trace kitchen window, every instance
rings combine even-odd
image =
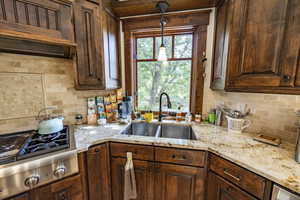
[[[157,61],[157,59],[161,42],[161,37],[159,36],[135,37],[136,67],[136,105],[139,110],[147,110],[158,111],[159,101],[159,97],[162,92],[168,93],[171,99],[173,110],[182,107],[182,110],[187,112],[190,111],[192,74],[193,56],[193,33],[186,33],[182,34],[174,34],[165,36],[164,42],[167,50],[168,64]]]

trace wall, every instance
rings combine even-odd
[[[77,113],[80,113],[86,115],[87,111],[86,106],[86,98],[92,96],[103,95],[107,95],[110,91],[75,91],[73,61],[66,59],[31,56],[14,54],[0,53],[0,75],[4,72],[8,72],[12,75],[32,75],[41,77],[42,81],[36,82],[34,87],[31,85],[33,80],[29,81],[24,81],[22,86],[25,91],[27,87],[31,89],[22,93],[26,94],[26,96],[20,98],[20,92],[9,92],[10,96],[6,98],[3,93],[0,96],[0,110],[10,110],[16,114],[7,116],[14,116],[13,118],[9,119],[0,118],[0,133],[4,133],[32,129],[36,129],[37,123],[34,116],[37,116],[37,110],[44,106],[58,106],[57,114],[62,114],[65,118],[65,123],[67,124],[74,123],[74,118]],[[30,114],[26,113],[27,105],[21,106],[25,102],[31,102],[37,105]],[[7,106],[7,102],[1,103],[1,99],[15,102],[10,104],[11,108],[7,109],[5,105]],[[37,97],[42,96],[35,93],[41,93],[40,88],[43,88],[42,98],[38,101]],[[5,89],[3,83],[0,87],[0,91]],[[6,79],[10,82],[14,84],[13,80]],[[38,87],[40,83],[42,87]]]
[[[300,108],[300,95],[286,95],[266,94],[244,93],[232,93],[213,91],[209,88],[210,84],[213,46],[214,14],[212,11],[210,19],[210,24],[208,28],[207,55],[208,61],[206,64],[206,74],[204,90],[203,113],[207,113],[212,108],[221,103],[233,108],[237,106],[239,103],[246,104],[251,108],[252,114],[248,117],[252,122],[252,126],[246,130],[250,132],[261,133],[274,136],[278,136],[284,140],[295,143],[297,136],[297,129],[295,124],[297,120],[295,115],[295,111]]]

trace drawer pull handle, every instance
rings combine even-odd
[[[179,157],[175,156],[177,155],[172,155],[173,160],[174,159],[181,160],[186,160],[186,157],[185,156]]]
[[[235,176],[230,173],[225,169],[223,173],[228,176],[232,178],[236,181],[239,182],[241,179],[239,177]]]

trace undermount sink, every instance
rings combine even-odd
[[[174,124],[155,123],[137,122],[133,122],[120,134],[131,135],[145,136],[158,137],[167,138],[184,139],[195,140],[196,138],[191,126],[186,125]]]
[[[146,136],[159,137],[160,131],[159,133],[159,128],[160,124],[149,123],[143,122],[133,122],[120,134],[131,135]]]
[[[174,124],[161,124],[161,132],[160,137],[167,138],[185,139],[194,140],[196,139],[195,135],[191,127],[191,126],[186,125]]]

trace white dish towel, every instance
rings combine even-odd
[[[132,158],[132,154],[131,152],[127,152],[127,161],[125,167],[125,171],[124,176],[125,174],[124,181],[124,200],[127,200],[136,199],[137,197],[136,181],[135,176],[134,167]]]

